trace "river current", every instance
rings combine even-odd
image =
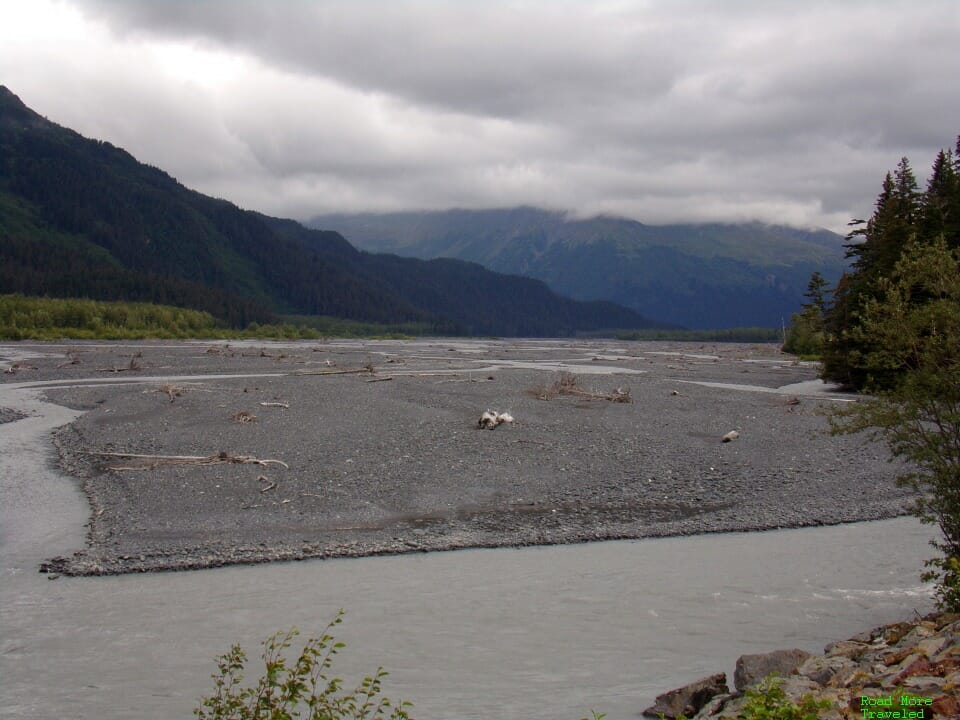
[[[88,509],[75,484],[53,470],[48,430],[71,420],[77,413],[42,401],[38,392],[9,385],[0,388],[0,405],[30,413],[28,418],[0,426],[0,718],[189,718],[199,696],[212,689],[213,658],[238,642],[255,657],[259,642],[277,630],[296,626],[305,634],[319,633],[340,607],[348,611],[337,637],[347,643],[335,669],[348,683],[382,665],[390,671],[385,693],[414,702],[414,717],[453,720],[472,718],[578,720],[594,707],[612,720],[635,718],[661,692],[720,670],[731,676],[737,655],[794,646],[818,652],[825,643],[932,608],[930,591],[917,579],[932,531],[910,518],[823,528],[516,549],[483,550],[236,567],[179,573],[51,580],[36,571],[41,560],[80,548]]]

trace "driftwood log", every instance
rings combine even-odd
[[[282,461],[273,459],[261,459],[251,456],[238,455],[234,456],[222,451],[216,454],[205,456],[163,455],[93,451],[84,451],[80,453],[89,456],[136,460],[143,464],[135,466],[113,467],[106,468],[113,471],[132,470],[141,470],[164,465],[209,465],[230,463],[235,464],[278,465],[289,470],[288,464]]]

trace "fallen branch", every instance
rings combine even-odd
[[[68,353],[68,359],[64,362],[57,365],[56,368],[59,369],[67,366],[81,364],[81,361],[77,355],[72,353]]]
[[[128,366],[119,368],[115,367],[105,368],[99,368],[98,372],[112,372],[116,373],[128,371],[140,371],[142,368],[136,355],[130,359]]]
[[[30,365],[23,362],[14,362],[8,369],[4,370],[4,374],[14,374],[20,370],[37,370],[38,368]]]
[[[273,459],[259,459],[252,456],[233,456],[223,451],[217,454],[205,456],[160,455],[97,451],[81,451],[80,454],[99,457],[125,458],[139,460],[153,461],[156,465],[167,464],[185,464],[208,465],[228,463],[237,464],[254,464],[264,466],[274,464],[289,469],[288,464],[282,461]]]
[[[532,396],[540,400],[549,400],[562,395],[574,396],[588,400],[606,400],[611,402],[626,403],[632,403],[632,394],[630,388],[619,387],[610,393],[596,393],[583,389],[579,384],[579,379],[574,374],[567,372],[562,372],[556,380],[549,386],[539,386],[526,391]]]
[[[393,381],[393,376],[387,376],[385,377],[381,377],[369,379],[365,381],[369,383],[376,382]]]
[[[263,407],[280,407],[288,410],[290,406],[289,403],[281,402],[260,402],[259,405]]]
[[[375,370],[371,367],[363,367],[365,368],[341,370],[303,370],[292,373],[295,375],[331,375],[354,374],[372,374]]]
[[[266,483],[266,486],[260,489],[260,493],[264,493],[276,487],[277,483],[269,480],[266,476],[260,475],[257,480],[262,483]]]
[[[167,394],[172,404],[176,397],[182,396],[184,389],[176,385],[166,384],[158,388],[156,392],[162,392]]]
[[[475,378],[473,377],[461,379],[456,379],[439,381],[435,384],[456,383],[466,383],[489,382],[494,380],[494,376],[489,376],[485,378]]]

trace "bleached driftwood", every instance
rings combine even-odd
[[[14,374],[20,370],[37,370],[38,368],[30,365],[21,361],[17,361],[10,365],[10,367],[3,371],[6,374]]]
[[[595,393],[580,387],[577,376],[569,372],[561,372],[559,376],[550,386],[541,386],[530,389],[528,393],[537,399],[544,400],[549,400],[562,395],[573,396],[588,400],[605,400],[620,403],[632,403],[632,394],[629,387],[619,387],[610,393]]]
[[[182,396],[184,391],[182,387],[170,384],[164,384],[158,388],[156,392],[162,392],[167,394],[171,403],[174,402],[175,398]]]
[[[332,375],[355,374],[372,374],[375,370],[371,367],[363,367],[365,368],[340,370],[301,370],[294,373],[296,375]]]
[[[142,368],[137,356],[133,356],[126,367],[121,367],[119,368],[115,366],[107,368],[99,368],[98,372],[112,372],[116,373],[128,371],[140,371]]]
[[[68,353],[67,355],[68,359],[64,362],[57,365],[56,368],[59,369],[68,366],[72,365],[81,364],[80,358],[74,353]]]
[[[260,402],[259,405],[263,407],[278,407],[286,409],[289,409],[290,406],[289,403],[281,402]]]
[[[253,456],[231,455],[224,451],[207,456],[162,455],[96,451],[83,451],[79,454],[100,457],[125,458],[152,463],[152,468],[161,465],[174,465],[178,464],[207,465],[230,463],[234,464],[277,465],[289,469],[288,464],[282,461],[273,459],[259,459]],[[127,468],[107,468],[112,470],[127,469],[147,469],[143,466]]]
[[[494,429],[504,423],[510,424],[514,422],[514,419],[510,413],[487,410],[481,416],[478,422],[479,429]]]

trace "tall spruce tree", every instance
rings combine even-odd
[[[958,184],[958,175],[955,158],[951,150],[941,151],[937,155],[927,187],[922,199],[920,226],[921,235],[926,238],[933,238],[942,235],[949,246],[960,247],[960,191]]]
[[[870,380],[875,385],[890,384],[898,371],[890,367],[887,379],[877,377],[863,360],[871,348],[865,346],[862,334],[857,333],[863,308],[867,302],[877,298],[881,282],[892,274],[906,247],[914,243],[926,246],[942,236],[950,247],[957,247],[960,242],[960,166],[956,155],[948,150],[938,154],[925,192],[921,193],[908,159],[902,158],[895,171],[886,175],[871,218],[866,221],[853,221],[854,229],[848,236],[847,257],[852,259],[852,271],[844,276],[838,284],[825,319],[826,339],[823,350],[823,377],[855,389],[863,389]],[[960,150],[960,136],[956,144]]]

